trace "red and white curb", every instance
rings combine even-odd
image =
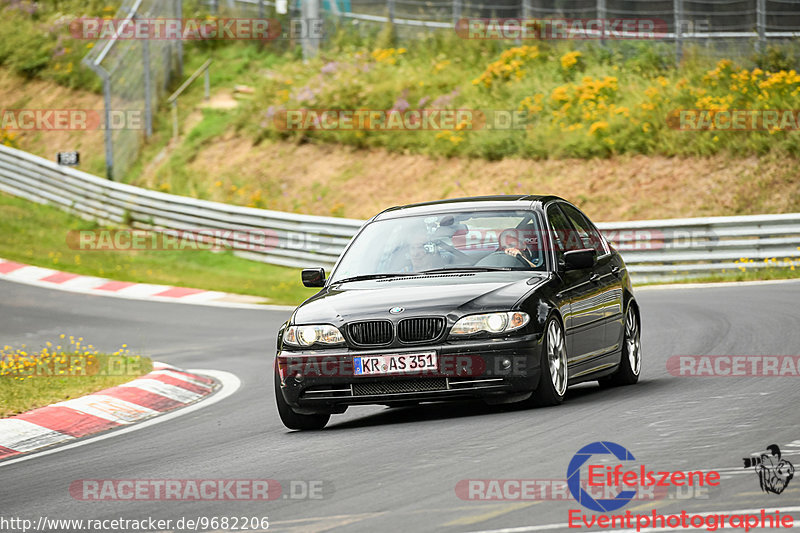
[[[191,288],[152,284],[118,281],[91,276],[87,276],[19,263],[0,258],[0,279],[64,291],[132,299],[230,307],[252,308],[293,309],[285,306],[262,305],[264,298]]]
[[[216,390],[219,384],[207,377],[190,373],[162,363],[154,363],[152,372],[125,384],[30,411],[10,418],[0,419],[0,460],[35,451],[55,444],[62,443],[111,429],[129,425],[197,402]]]

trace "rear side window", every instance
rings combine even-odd
[[[610,253],[599,231],[588,219],[585,215],[571,205],[565,204],[561,204],[561,208],[576,230],[578,239],[581,243],[581,248],[592,248],[596,250],[597,256],[601,256]]]

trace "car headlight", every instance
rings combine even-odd
[[[528,314],[520,311],[504,312],[470,315],[463,317],[456,322],[451,331],[452,335],[468,335],[484,331],[491,333],[509,332],[520,328],[524,326],[529,322],[530,318]]]
[[[317,343],[324,344],[339,344],[344,342],[344,339],[337,327],[323,324],[324,325],[312,325],[290,326],[284,331],[283,340],[286,344],[306,347]]]

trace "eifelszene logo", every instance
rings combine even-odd
[[[720,482],[720,473],[715,471],[652,471],[643,464],[634,465],[626,471],[623,464],[609,465],[609,459],[615,459],[621,463],[637,461],[632,453],[619,444],[607,441],[597,441],[589,444],[580,449],[573,457],[568,466],[567,475],[567,486],[573,498],[581,505],[593,511],[605,513],[619,509],[636,497],[639,489],[649,489],[661,487],[687,488],[691,490],[698,487],[717,487]],[[585,489],[584,484],[587,488],[620,489],[613,497],[595,498]],[[581,481],[582,467],[585,471],[586,484]],[[606,495],[609,491],[603,490],[602,494]],[[613,456],[597,458],[595,456]]]
[[[766,447],[766,452],[755,452],[749,457],[743,458],[744,468],[754,468],[759,478],[760,486],[763,491],[768,493],[781,494],[789,484],[794,474],[794,467],[789,461],[782,459],[780,449],[777,444],[772,444]]]

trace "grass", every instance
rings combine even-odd
[[[68,346],[55,345],[49,342],[38,351],[29,353],[25,344],[18,348],[6,346],[0,352],[0,417],[9,417],[29,410],[89,394],[125,383],[152,371],[152,362],[149,358],[131,355],[125,345],[113,354],[100,353],[90,345],[81,346],[82,338],[69,337]],[[66,337],[63,333],[60,341],[67,345]]]
[[[674,283],[706,283],[779,280],[800,279],[800,267],[800,261],[796,260],[792,261],[786,260],[787,267],[782,267],[748,268],[744,267],[735,271],[724,271],[716,274],[712,274],[666,282],[655,281],[646,283],[637,283],[636,286],[659,285]]]
[[[299,270],[251,261],[236,257],[231,252],[219,252],[183,250],[179,251],[77,251],[67,247],[68,230],[96,229],[100,226],[95,223],[83,220],[51,206],[41,205],[0,193],[0,257],[14,261],[81,274],[110,278],[125,281],[190,287],[264,297],[267,303],[296,305],[316,292],[301,285]]]

